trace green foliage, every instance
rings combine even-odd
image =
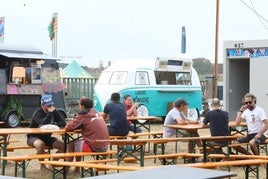
[[[15,98],[12,96],[8,98],[10,99],[9,100],[7,105],[1,116],[2,117],[3,117],[12,109],[16,109],[19,120],[22,116],[22,100]]]
[[[197,59],[193,59],[193,66],[196,70],[199,76],[200,75],[208,75],[213,74],[214,68],[213,64],[207,59],[203,58],[195,58]]]

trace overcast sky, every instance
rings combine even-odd
[[[70,63],[73,59],[77,60],[80,65],[93,66],[98,66],[101,59],[106,67],[108,62],[126,58],[142,58],[171,57],[178,57],[181,50],[181,28],[185,25],[187,46],[186,51],[194,57],[206,58],[214,62],[215,52],[215,33],[216,11],[216,0],[0,0],[0,16],[5,16],[5,36],[4,42],[8,44],[24,44],[31,45],[38,48],[48,54],[52,54],[52,44],[48,36],[47,28],[51,19],[53,12],[58,12],[58,47],[57,51],[58,57],[63,57],[63,62]],[[267,9],[268,5],[268,0],[220,0],[219,41],[219,62],[223,62],[222,47],[223,41],[232,40],[268,39],[268,13]],[[242,1],[258,12],[259,17],[249,8]],[[261,17],[265,18],[260,22]]]

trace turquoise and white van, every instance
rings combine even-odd
[[[94,95],[95,108],[100,111],[102,111],[106,103],[109,102],[111,94],[114,92],[119,92],[122,97],[127,94],[131,95],[134,101],[140,104],[138,110],[139,115],[144,116],[156,116],[165,117],[169,109],[171,109],[175,100],[179,98],[183,98],[189,103],[188,110],[188,117],[197,119],[202,105],[202,97],[200,81],[196,71],[192,66],[192,60],[189,58],[163,58],[159,57],[155,59],[147,59],[139,60],[135,59],[118,61],[113,64],[103,71],[95,86]]]

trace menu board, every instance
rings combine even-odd
[[[0,94],[6,94],[7,90],[7,86],[6,77],[5,69],[0,69]]]

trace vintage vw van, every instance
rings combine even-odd
[[[134,101],[139,103],[138,111],[139,115],[146,116],[148,115],[153,116],[159,116],[164,118],[176,99],[181,98],[185,99],[189,103],[188,110],[188,117],[190,118],[197,119],[202,105],[202,97],[200,81],[196,71],[192,66],[192,60],[189,58],[163,58],[159,57],[155,59],[149,59],[137,60],[137,59],[117,61],[109,67],[103,71],[95,86],[94,95],[95,108],[100,111],[102,111],[106,103],[109,102],[111,93],[115,92],[119,92],[122,97],[127,94],[131,95]]]

